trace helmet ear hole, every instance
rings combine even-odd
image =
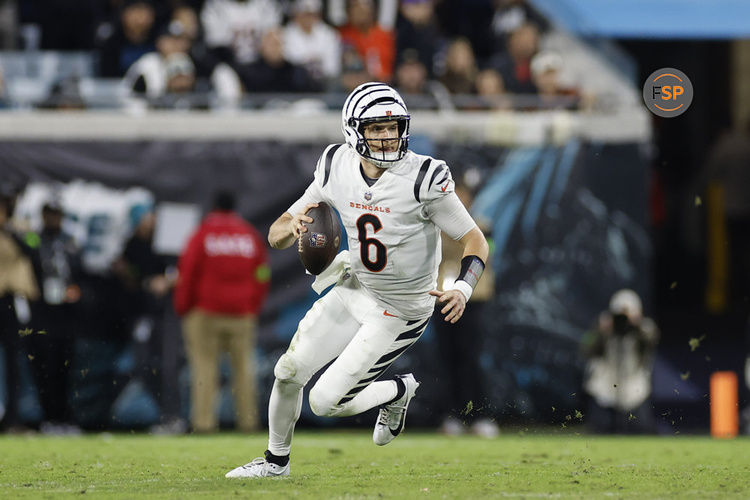
[[[356,120],[354,117],[350,117],[348,121],[348,125],[353,128],[356,128]]]
[[[407,128],[407,121],[403,119],[399,119],[397,123],[398,123],[398,131],[399,137],[403,136]]]

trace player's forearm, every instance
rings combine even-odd
[[[489,246],[483,233],[478,227],[475,227],[459,240],[463,247],[463,257],[474,255],[480,258],[486,264],[489,253]]]
[[[274,248],[278,249],[282,249],[290,247],[295,242],[296,238],[295,234],[293,233],[291,221],[292,221],[292,217],[289,213],[284,213],[273,223],[269,230],[268,237],[269,244]]]

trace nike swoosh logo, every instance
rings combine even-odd
[[[393,317],[398,317],[395,315],[391,314],[386,311],[388,310],[384,310],[383,314],[386,316]]]
[[[405,412],[402,415],[401,419],[398,426],[395,430],[388,427],[388,429],[390,432],[394,437],[398,436],[403,429],[404,428]]]
[[[442,192],[445,192],[448,186],[449,185],[445,184],[447,185],[441,188]]]

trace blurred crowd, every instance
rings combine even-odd
[[[80,246],[70,224],[80,213],[66,209],[60,190],[44,196],[40,206],[19,216],[18,204],[36,196],[24,190],[24,198],[14,185],[2,181],[0,185],[0,430],[19,432],[33,426],[48,434],[78,434],[81,427],[96,427],[116,416],[116,406],[131,394],[140,393],[141,403],[130,406],[147,417],[151,407],[151,432],[183,432],[189,427],[180,407],[179,381],[183,343],[190,381],[190,427],[196,432],[214,432],[219,426],[217,403],[220,393],[221,353],[229,352],[236,425],[244,431],[256,430],[259,424],[254,363],[257,317],[264,303],[270,281],[264,238],[235,211],[235,196],[229,191],[216,192],[212,208],[199,226],[192,228],[179,259],[159,253],[156,243],[157,215],[152,199],[145,197],[125,205],[126,228],[114,254],[97,272],[87,262],[86,246],[96,245],[91,236]],[[182,319],[183,342],[169,337],[175,329],[166,324],[172,310]],[[31,386],[39,411],[20,408]],[[141,425],[150,418],[132,418],[127,425]],[[97,405],[104,406],[105,418],[93,414]],[[87,353],[85,346],[93,342],[100,345]],[[31,381],[24,377],[30,371]]]
[[[0,50],[87,51],[95,55],[95,77],[122,80],[130,95],[156,105],[177,107],[180,95],[211,93],[219,103],[236,103],[245,96],[267,93],[302,93],[347,92],[365,81],[377,80],[394,84],[403,94],[422,95],[445,100],[457,95],[474,97],[468,107],[505,108],[512,106],[509,95],[539,95],[530,107],[579,107],[581,98],[572,82],[565,82],[563,55],[539,49],[546,23],[524,0],[325,0],[65,0],[5,0],[0,3]],[[76,75],[63,75],[52,91],[51,107],[85,107],[83,99],[76,99]],[[184,105],[200,108],[200,101]]]
[[[29,362],[41,412],[40,431],[58,434],[80,433],[73,410],[75,371],[82,368],[77,359],[76,342],[83,338],[91,338],[103,335],[111,345],[134,339],[136,355],[135,369],[130,375],[142,382],[157,400],[161,400],[160,373],[161,369],[160,322],[172,284],[165,260],[152,250],[154,215],[152,208],[145,204],[134,205],[129,214],[131,228],[127,241],[109,265],[106,274],[96,276],[85,268],[82,249],[63,221],[68,217],[59,197],[49,196],[42,205],[39,223],[33,228],[23,219],[14,216],[20,191],[9,183],[0,185],[0,300],[3,306],[0,321],[0,346],[3,352],[3,381],[7,397],[0,399],[0,428],[11,431],[24,428],[27,422],[19,408],[25,359]]]

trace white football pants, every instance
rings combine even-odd
[[[331,361],[335,360],[312,388],[309,395],[310,407],[316,415],[341,417],[355,415],[393,400],[397,394],[397,384],[392,380],[374,382],[390,365],[399,356],[419,338],[426,328],[429,317],[407,321],[394,316],[365,292],[354,278],[349,278],[315,303],[300,322],[286,353],[281,356],[274,369],[275,380],[269,403],[269,451],[275,455],[289,455],[294,427],[300,414],[302,402],[302,388],[316,372]]]

